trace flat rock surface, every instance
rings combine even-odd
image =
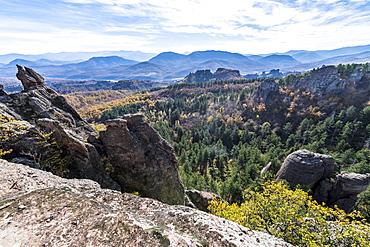
[[[281,240],[266,234],[250,230],[230,221],[184,206],[170,206],[153,199],[138,197],[134,195],[101,188],[97,183],[89,180],[70,179],[64,179],[43,171],[0,160],[0,246],[146,246],[282,246],[293,246]]]

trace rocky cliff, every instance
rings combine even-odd
[[[294,83],[294,87],[304,89],[308,89],[314,92],[329,93],[337,93],[343,90],[346,85],[346,81],[341,79],[339,75],[338,70],[335,66],[325,66],[320,68],[312,70],[306,77],[301,80],[296,80]]]
[[[149,80],[121,80],[117,82],[112,86],[112,90],[131,90],[135,91],[140,90],[147,90],[155,86],[158,83],[153,82]]]
[[[91,179],[99,183],[102,187],[127,192],[137,191],[144,196],[154,198],[170,204],[184,204],[185,195],[183,186],[177,170],[177,161],[172,148],[145,120],[142,115],[126,116],[119,120],[107,121],[107,130],[99,133],[85,121],[80,116],[66,101],[64,97],[44,85],[44,78],[33,70],[22,66],[18,66],[17,76],[22,82],[24,89],[21,93],[8,94],[4,93],[0,98],[1,109],[0,109],[2,129],[8,130],[6,141],[2,139],[0,148],[12,151],[3,157],[8,160],[12,160],[36,168],[50,171],[61,176],[72,178],[84,178]]]
[[[213,73],[209,70],[198,70],[194,73],[192,72],[184,78],[182,82],[188,83],[203,82],[213,81],[222,80],[238,80],[245,79],[245,78],[241,76],[239,71],[237,70],[221,68],[219,68]]]
[[[0,160],[0,225],[0,246],[104,246],[212,246],[269,246],[273,247],[293,246],[267,234],[250,230],[230,221],[184,206],[171,206],[152,199],[139,197],[134,195],[107,189],[101,189],[99,184],[90,180],[72,179],[64,179],[47,172],[21,165]]]

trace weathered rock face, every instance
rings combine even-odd
[[[245,79],[245,78],[241,76],[239,71],[237,70],[221,68],[218,68],[215,73],[212,73],[209,69],[207,70],[197,70],[194,74],[193,72],[184,78],[183,82],[187,83],[204,82],[212,81],[216,80],[236,80]]]
[[[81,132],[85,132],[85,136],[86,134],[93,131],[93,128],[85,122],[71,105],[69,105],[64,97],[58,94],[53,90],[43,85],[43,79],[41,76],[31,69],[22,67],[18,65],[18,70],[17,77],[21,79],[25,89],[20,93],[15,93],[4,96],[0,99],[1,102],[5,104],[16,113],[22,117],[22,119],[30,122],[34,124],[38,118],[48,118],[56,120],[66,125],[71,128],[79,128]]]
[[[241,76],[239,70],[232,69],[218,68],[214,74],[213,73],[214,80],[224,80],[239,79],[243,79],[245,78]]]
[[[121,80],[117,82],[112,86],[112,90],[145,90],[153,87],[155,83],[149,80]]]
[[[294,87],[299,88],[308,89],[314,92],[325,93],[330,93],[328,92],[334,93],[339,92],[345,88],[345,80],[341,80],[339,75],[338,70],[335,66],[326,66],[321,68],[312,70],[309,75],[302,80],[298,80],[294,82]]]
[[[257,89],[254,93],[253,95],[253,99],[259,103],[264,102],[268,99],[272,98],[274,98],[269,96],[273,95],[276,95],[279,91],[279,87],[278,83],[276,83],[274,79],[266,79],[260,83]]]
[[[361,81],[361,80],[363,76],[363,74],[361,70],[359,69],[355,69],[348,78],[347,80],[349,83],[353,83]]]
[[[6,95],[6,92],[2,89],[4,88],[3,85],[0,84],[0,96]]]
[[[139,114],[126,115],[121,118],[106,121],[107,129],[100,132],[100,140],[102,141],[113,170],[111,174],[120,185],[124,191],[131,192],[138,191],[141,195],[151,197],[170,204],[184,204],[184,190],[177,168],[177,159],[174,154],[174,151],[167,141],[160,136],[144,119],[143,115]]]
[[[183,206],[171,206],[152,199],[139,197],[129,194],[122,194],[117,191],[100,189],[99,184],[90,180],[70,179],[64,179],[43,171],[0,160],[0,215],[0,246],[8,247],[13,246],[123,246],[131,247],[142,246],[244,246],[255,247],[259,246],[284,247],[293,246],[281,240],[264,233],[250,230],[230,221],[193,209]]]
[[[191,189],[193,190],[186,190],[185,192],[186,194],[197,209],[201,210],[205,212],[209,212],[208,208],[210,201],[212,201],[216,199],[218,200],[222,200],[223,199],[219,196],[213,193]]]
[[[73,130],[68,130],[62,127],[62,126],[58,121],[49,119],[38,119],[37,122],[38,125],[44,132],[51,133],[60,147],[61,148],[67,150],[68,154],[73,160],[74,165],[73,169],[75,173],[79,174],[79,177],[84,178],[92,179],[100,184],[104,188],[108,188],[117,190],[121,189],[119,185],[111,178],[106,174],[104,165],[95,147],[91,144],[87,143],[83,140],[81,136],[77,135]]]
[[[331,156],[313,153],[307,150],[299,150],[291,154],[285,159],[283,164],[278,172],[275,177],[277,181],[283,179],[296,184],[308,185],[312,189],[321,179],[331,177],[333,176],[334,164],[334,160]]]
[[[352,211],[355,205],[357,199],[357,195],[362,192],[365,191],[370,184],[370,174],[360,174],[348,172],[343,172],[338,175],[334,184],[329,194],[328,199],[328,205],[338,205],[338,207],[348,212]]]
[[[39,74],[32,69],[31,68],[23,67],[19,65],[17,65],[18,71],[16,75],[18,79],[22,82],[24,89],[24,90],[29,91],[27,90],[35,89],[40,87],[44,87],[44,78]]]
[[[212,72],[208,69],[206,70],[198,70],[194,73],[192,72],[187,76],[184,78],[184,82],[188,83],[199,82],[205,82],[210,81],[213,77],[213,76]]]
[[[289,155],[285,160],[282,166],[276,175],[275,179],[278,180],[284,179],[292,183],[306,185],[312,189],[313,193],[313,198],[319,202],[323,202],[330,206],[336,205],[347,212],[352,211],[355,205],[358,194],[365,190],[370,184],[370,174],[363,175],[362,174],[343,172],[334,178],[334,159],[328,155],[314,153],[307,150],[299,150]]]

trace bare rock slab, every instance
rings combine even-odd
[[[0,215],[0,246],[6,247],[15,246],[94,246],[98,247],[119,246],[133,247],[142,246],[177,246],[189,246],[272,247],[288,247],[292,245],[268,234],[250,230],[233,222],[187,207],[178,205],[174,206],[165,204],[153,199],[138,197],[134,195],[106,189],[101,189],[97,183],[90,180],[70,179],[64,179],[47,172],[0,160]]]

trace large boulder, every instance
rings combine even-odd
[[[167,141],[159,135],[157,131],[149,125],[141,114],[129,115],[106,121],[107,129],[100,132],[100,139],[103,145],[113,171],[109,174],[121,185],[123,191],[128,192],[138,192],[143,196],[150,197],[166,203],[184,205],[185,201],[184,187],[178,173],[177,160],[173,149]]]
[[[366,190],[370,183],[370,174],[362,174],[343,172],[335,177],[334,174],[334,160],[331,156],[322,154],[314,153],[307,150],[298,150],[287,157],[276,175],[275,179],[278,181],[282,179],[294,184],[299,184],[309,186],[313,193],[313,198],[320,203],[324,203],[330,206],[336,205],[347,212],[351,212],[355,205],[358,194]]]
[[[278,181],[282,179],[286,180],[292,183],[306,185],[312,188],[321,180],[325,178],[332,177],[334,169],[334,159],[330,156],[321,154],[317,154],[306,150],[299,150],[292,153],[285,159],[283,164],[280,169],[276,175],[275,179]]]
[[[152,199],[100,188],[98,184],[90,180],[70,179],[64,179],[47,172],[0,160],[0,246],[6,247],[19,246],[122,246],[130,247],[143,246],[212,246],[287,247],[292,246],[282,240],[265,233],[250,230],[233,222],[184,206],[171,206]]]
[[[209,212],[208,207],[209,206],[211,201],[216,200],[221,200],[223,199],[219,196],[213,193],[204,191],[194,190],[196,189],[192,189],[190,190],[186,190],[185,192],[195,207],[196,208],[205,212]]]

